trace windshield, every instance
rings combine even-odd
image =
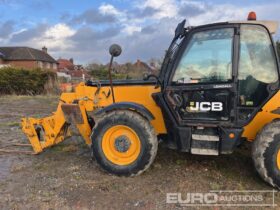
[[[233,36],[234,32],[233,28],[224,28],[222,29],[216,29],[199,32],[193,34],[181,58],[173,76],[172,81],[177,84],[196,83],[223,82],[226,82],[232,79],[232,56]]]

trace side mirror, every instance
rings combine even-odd
[[[116,57],[120,55],[122,51],[121,47],[119,45],[115,44],[114,44],[110,46],[109,51],[112,57]]]
[[[182,22],[177,25],[175,32],[175,38],[177,38],[184,35],[185,31],[185,26],[186,20],[185,18]]]
[[[111,57],[108,69],[109,74],[110,88],[111,86],[112,98],[114,104],[115,102],[114,92],[112,80],[112,75],[111,70],[113,62],[114,57],[116,57],[120,55],[122,51],[121,47],[119,45],[115,44],[111,45],[109,49],[109,53],[111,54]]]

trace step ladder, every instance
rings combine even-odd
[[[205,155],[219,155],[219,145],[220,139],[218,135],[210,134],[197,134],[195,132],[192,136],[191,152],[192,154]]]

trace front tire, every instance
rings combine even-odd
[[[253,144],[252,151],[252,155],[255,167],[260,176],[268,183],[272,186],[280,189],[280,120],[276,120],[264,126],[264,127],[257,136]]]
[[[93,155],[100,166],[105,170],[110,173],[121,176],[136,176],[147,170],[154,160],[157,152],[158,144],[157,137],[153,128],[148,120],[137,113],[133,111],[125,110],[120,110],[107,113],[99,119],[93,129],[91,137],[92,141],[92,147]]]

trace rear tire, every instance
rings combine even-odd
[[[264,126],[264,127],[259,133],[253,143],[252,151],[252,155],[255,167],[260,176],[268,183],[272,186],[280,189],[280,120],[276,120]]]
[[[91,137],[92,141],[92,149],[93,155],[100,166],[105,170],[110,173],[121,176],[136,176],[147,170],[154,160],[157,152],[158,144],[157,137],[153,128],[148,120],[137,113],[133,111],[125,110],[119,110],[106,113],[105,115],[98,119],[93,129]]]

